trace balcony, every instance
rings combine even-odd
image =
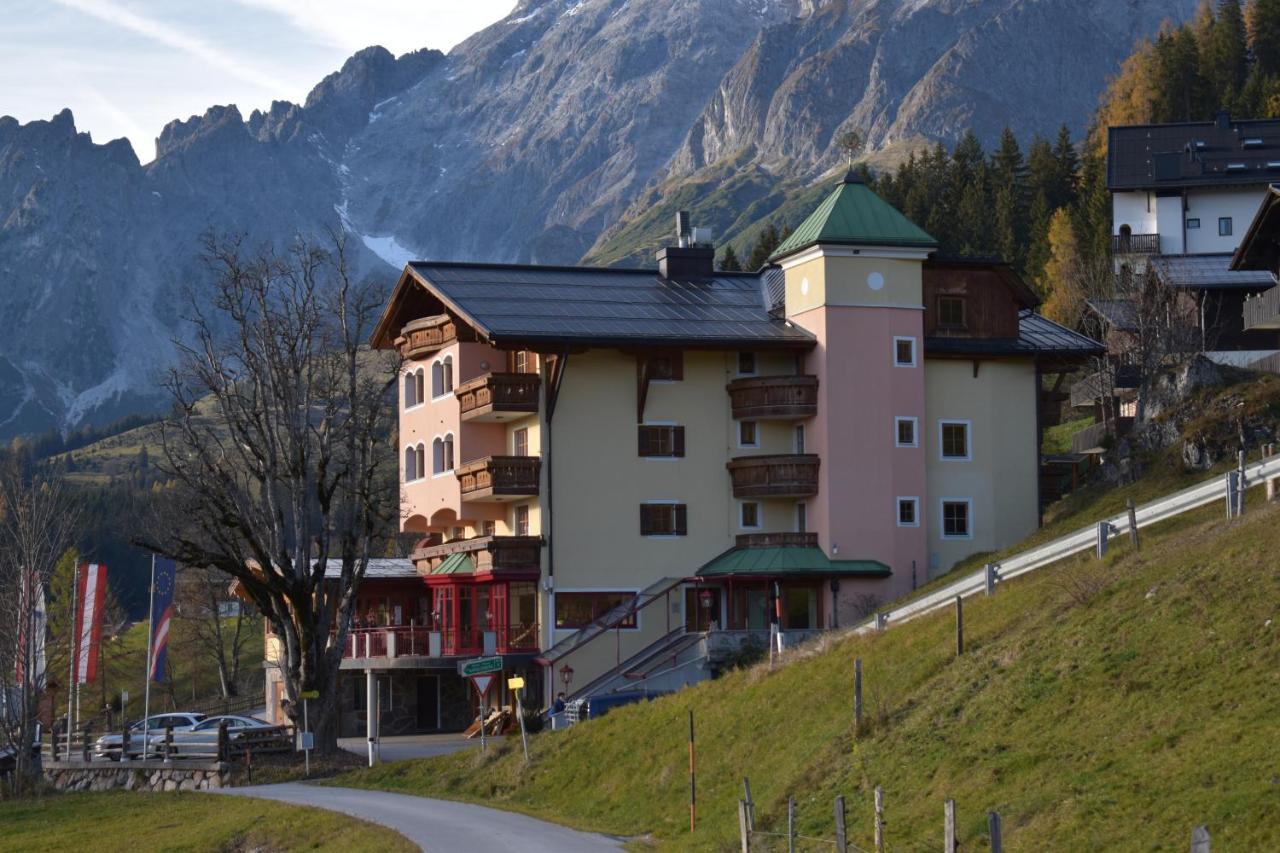
[[[437,315],[412,321],[404,326],[396,342],[403,358],[410,359],[426,357],[457,340],[457,327],[448,315]]]
[[[1160,253],[1160,234],[1122,234],[1112,236],[1111,250],[1114,255],[1151,255]]]
[[[794,454],[788,455],[736,457],[725,465],[730,473],[735,498],[806,497],[818,494],[819,457],[813,454]]]
[[[537,622],[433,629],[403,626],[349,630],[343,650],[343,661],[379,661],[388,667],[420,665],[421,661],[415,659],[502,654],[529,654],[539,651],[539,632]]]
[[[753,533],[736,535],[735,547],[740,549],[786,547],[818,547],[818,537],[816,532],[772,532],[770,533]]]
[[[1280,329],[1280,287],[1274,287],[1256,296],[1246,297],[1243,308],[1243,330],[1273,330]]]
[[[462,421],[496,422],[509,420],[538,412],[540,384],[539,375],[530,373],[490,373],[459,386],[455,392],[460,405],[460,416]]]
[[[460,553],[468,554],[472,558],[477,573],[494,572],[521,572],[537,574],[540,570],[540,560],[542,541],[539,536],[480,536],[467,539],[417,547],[410,557],[416,562],[430,562],[424,573],[428,574],[449,556]]]
[[[462,500],[500,502],[539,495],[541,457],[534,456],[490,456],[468,463],[457,468],[455,473],[459,481]]]
[[[729,383],[727,387],[731,400],[732,414],[735,419],[761,420],[802,418],[814,416],[817,412],[817,398],[818,380],[816,376],[792,375],[788,376],[752,377],[737,379]]]

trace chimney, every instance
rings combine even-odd
[[[677,245],[660,249],[657,254],[660,276],[666,279],[681,280],[694,280],[711,278],[714,274],[714,249],[709,245],[695,242],[695,232],[699,238],[710,232],[701,229],[693,229],[690,224],[690,216],[688,211],[678,211],[676,218],[676,229]]]
[[[1230,117],[1229,112],[1225,109],[1220,109],[1216,114],[1215,120],[1217,129],[1226,131],[1230,129]]]

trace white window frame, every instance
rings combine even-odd
[[[917,528],[921,526],[920,511],[920,500],[918,496],[897,496],[895,503],[895,522],[898,527],[910,527]],[[910,502],[914,508],[914,522],[909,524],[901,521],[901,505],[905,502]]]
[[[972,447],[973,443],[973,434],[972,421],[967,419],[944,418],[938,420],[938,452],[939,460],[945,462],[963,462],[972,461],[973,457]],[[949,425],[961,425],[965,426],[966,450],[965,456],[945,456],[943,439],[944,427]]]
[[[660,462],[664,463],[681,462],[688,456],[688,449],[686,444],[685,457],[672,455],[666,456],[651,456],[639,457],[642,461],[649,462]],[[674,427],[682,425],[679,422],[671,420],[650,420],[646,419],[640,426],[655,426]]]
[[[894,433],[893,437],[895,447],[904,448],[919,448],[919,429],[918,418],[913,416],[895,416],[894,421]],[[913,441],[910,443],[901,443],[900,438],[899,426],[906,421],[912,423],[912,435]]]
[[[422,442],[405,446],[402,456],[402,467],[405,468],[403,482],[407,484],[416,482],[420,479],[417,475],[417,470],[420,464],[420,457],[423,452],[423,444]],[[414,459],[414,463],[413,470],[408,470],[408,454],[412,452]],[[422,465],[425,472],[425,464]]]
[[[450,431],[445,433],[433,436],[431,445],[432,453],[432,478],[438,478],[453,474],[456,468],[457,444],[456,435]],[[442,458],[445,454],[444,445],[451,442],[453,445],[453,451],[454,459],[449,461],[446,457],[441,459],[442,464],[452,461],[453,465],[443,468],[438,472],[435,471],[435,454],[434,452],[435,442],[438,438],[442,443]]]
[[[737,448],[742,449],[758,449],[760,446],[760,421],[751,419],[744,419],[735,422],[735,428],[737,444]],[[755,432],[755,442],[750,444],[746,444],[742,442],[742,426],[747,423],[753,424]]]
[[[792,434],[793,452],[798,455],[807,453],[808,438],[805,423],[798,423],[793,426]]]
[[[763,524],[763,509],[762,504],[758,501],[744,501],[738,501],[738,523],[739,529],[746,530],[758,530],[762,528]],[[749,504],[756,506],[756,523],[753,525],[746,524],[743,518],[744,508]]]
[[[646,540],[677,540],[688,539],[687,532],[686,535],[674,534],[641,534],[641,539]],[[650,499],[639,502],[644,505],[669,505],[673,506],[686,503],[686,514],[688,511],[686,501],[671,499]]]
[[[569,587],[561,588],[557,587],[552,594],[552,616],[551,620],[552,630],[561,633],[571,633],[582,629],[576,628],[555,628],[556,596],[561,593],[579,593],[596,594],[604,592],[611,593],[630,593],[633,597],[639,594],[642,590],[638,588],[614,587]],[[624,628],[620,627],[612,630],[625,631],[641,631],[643,615],[639,608],[634,614],[636,623],[635,628]]]
[[[939,537],[944,540],[973,540],[975,522],[974,517],[973,502],[972,498],[950,497],[939,498],[939,529]],[[946,504],[965,504],[967,508],[967,533],[963,535],[950,535],[946,533],[945,516],[945,508]]]
[[[455,365],[453,357],[449,354],[435,359],[432,363],[433,370],[431,394],[431,402],[436,402],[454,396],[454,390],[456,386],[454,370]],[[435,394],[434,369],[436,365],[440,366],[441,385],[443,389],[440,394]]]
[[[914,336],[893,336],[892,362],[895,367],[910,368],[917,367],[918,363],[917,340]],[[911,359],[910,363],[900,362],[898,359],[898,344],[903,341],[911,343]]]
[[[414,388],[415,401],[411,404],[407,402],[407,394],[403,407],[403,411],[410,411],[418,408],[426,403],[427,380],[425,368],[419,365],[406,371],[405,378],[409,378]],[[420,382],[422,391],[420,396],[417,391]],[[402,394],[403,392],[403,381],[402,383]]]

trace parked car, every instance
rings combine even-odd
[[[247,734],[253,732],[262,732],[278,729],[281,741],[292,745],[285,731],[268,722],[255,717],[239,715],[220,715],[206,718],[187,731],[179,732],[175,731],[173,738],[172,749],[175,754],[202,754],[211,755],[216,753],[218,730],[223,721],[227,724],[228,739],[233,745]]]
[[[145,721],[137,721],[128,727],[130,735],[129,758],[142,756],[145,746],[149,753],[155,754],[158,740],[162,740],[166,728],[171,727],[174,732],[185,732],[191,730],[208,716],[200,713],[175,712],[153,715]],[[92,754],[93,760],[119,760],[122,746],[122,734],[115,733],[102,735],[94,743]]]
[[[614,708],[656,698],[664,693],[648,691],[628,691],[589,697],[569,703],[566,709],[570,723],[576,723],[597,718]]]

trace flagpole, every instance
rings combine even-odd
[[[147,735],[149,730],[149,700],[151,677],[154,608],[155,564],[155,556],[153,552],[151,570],[151,585],[149,599],[148,636],[144,688],[144,711],[142,736],[143,740],[143,760],[147,759],[147,748],[149,744]]]
[[[66,752],[69,761],[72,753],[72,728],[73,700],[76,678],[77,648],[78,640],[76,626],[76,600],[79,582],[79,562],[75,561],[73,565],[73,583],[71,589],[71,598],[69,636],[70,640],[69,657],[69,677],[67,695]]]

